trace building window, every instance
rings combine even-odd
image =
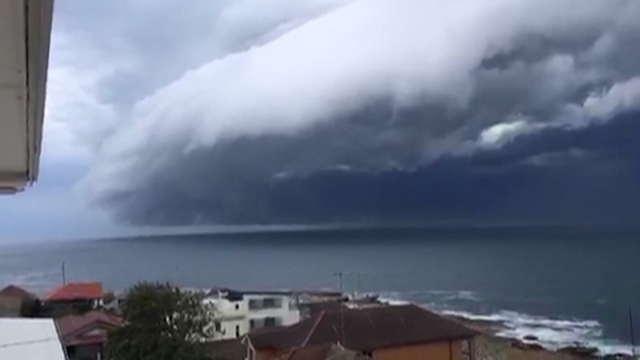
[[[249,301],[249,309],[252,310],[257,310],[262,308],[262,301],[261,301],[257,299],[252,299],[250,300]]]
[[[218,321],[217,320],[214,324],[215,328],[215,332],[221,332],[221,323]]]
[[[239,304],[235,304],[235,310],[239,310]]]
[[[272,327],[276,326],[276,318],[272,317],[266,317],[264,320],[264,327]]]
[[[235,330],[235,334],[236,338],[239,338],[240,336],[240,326],[238,325],[236,325]]]
[[[263,307],[269,309],[278,308],[282,307],[282,299],[278,298],[265,298],[263,301]]]

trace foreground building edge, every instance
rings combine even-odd
[[[0,193],[14,193],[21,190],[38,179],[43,126],[53,9],[53,0],[2,0],[0,18],[3,34],[0,35],[0,45],[5,55],[0,57]]]

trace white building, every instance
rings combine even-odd
[[[64,360],[67,358],[62,345],[53,319],[4,318],[6,319],[0,319],[0,359],[5,360]]]
[[[268,291],[264,292],[256,291],[235,291],[227,289],[214,289],[205,297],[204,302],[214,308],[215,319],[214,328],[214,339],[218,340],[238,338],[252,330],[265,327],[282,326],[288,326],[300,321],[300,312],[298,308],[298,295],[292,292],[276,291]]]

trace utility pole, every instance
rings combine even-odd
[[[65,263],[63,260],[62,265],[62,281],[64,287],[66,284],[66,280],[65,267]]]
[[[635,360],[636,358],[635,340],[634,331],[633,321],[631,305],[629,305],[628,310],[629,319],[631,343],[632,349],[632,358]]]
[[[339,302],[340,316],[340,320],[341,334],[340,342],[343,346],[345,343],[344,338],[345,340],[344,313],[344,305],[342,299],[343,294],[344,296],[343,285],[343,277],[344,273],[342,271],[338,271],[340,272],[334,273],[334,276],[337,276],[339,280],[339,287],[341,295],[341,298]]]

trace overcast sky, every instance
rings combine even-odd
[[[635,225],[640,217],[640,21],[640,2],[633,0],[454,0],[450,1],[382,0],[196,0],[188,2],[164,0],[112,1],[57,0],[54,17],[41,177],[37,184],[20,195],[0,197],[0,240],[99,237],[142,229],[217,224],[415,223]]]

